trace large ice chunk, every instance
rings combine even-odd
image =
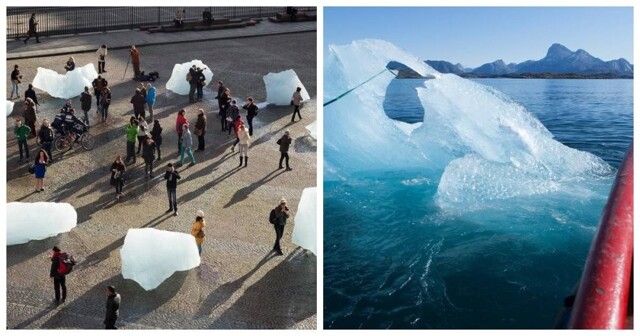
[[[14,102],[9,101],[7,100],[6,106],[7,112],[6,110],[6,115],[8,116],[12,113],[14,106]]]
[[[12,245],[25,243],[31,240],[39,240],[58,235],[59,233],[68,232],[77,225],[77,214],[74,208],[68,203],[37,202],[35,203],[11,202],[7,204],[7,245]]]
[[[177,94],[182,95],[188,95],[190,87],[190,85],[186,78],[190,68],[194,65],[197,67],[205,69],[203,73],[206,79],[205,78],[206,87],[212,80],[214,75],[207,65],[200,60],[192,60],[192,61],[180,64],[175,64],[170,78],[169,79],[166,84],[167,89],[172,91]]]
[[[313,187],[311,188],[305,188],[303,191],[294,220],[295,224],[292,235],[292,242],[297,245],[302,247],[316,254],[316,222],[317,208],[316,204],[317,196],[317,187]]]
[[[98,75],[93,64],[88,64],[82,67],[76,67],[76,69],[65,74],[59,74],[52,70],[38,67],[36,75],[32,83],[34,87],[46,92],[51,96],[57,98],[67,99],[79,96],[84,90],[85,86],[91,87],[91,83]]]
[[[306,126],[306,129],[310,132],[310,136],[314,139],[317,139],[317,121],[314,121],[314,122]]]
[[[278,73],[270,73],[264,76],[263,79],[265,84],[267,96],[267,102],[276,105],[289,105],[293,94],[296,91],[297,87],[301,87],[301,94],[304,101],[309,100],[310,98],[309,94],[293,69],[289,69]]]
[[[201,263],[194,237],[190,234],[160,230],[149,228],[141,229],[129,229],[124,241],[124,245],[120,250],[123,278],[134,280],[146,290],[151,290],[155,288],[177,271],[184,271],[196,267]]]

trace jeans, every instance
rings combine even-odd
[[[115,182],[116,193],[118,194],[122,193],[123,187],[124,186],[124,182],[122,178],[118,179],[116,179]]]
[[[196,88],[196,84],[190,84],[189,95],[189,100],[190,102],[194,102],[195,100],[194,93],[195,95]]]
[[[53,278],[54,280],[54,284],[55,298],[57,302],[59,302],[61,298],[62,300],[66,300],[67,291],[66,284],[66,280],[65,276],[59,276],[61,277],[54,276]],[[60,297],[60,291],[62,291],[62,297]]]
[[[150,121],[152,124],[154,120],[153,117],[153,107],[155,103],[155,102],[153,103],[147,103],[149,110]]]
[[[97,109],[100,109],[100,102],[101,92],[99,91],[95,91],[97,92],[93,92],[95,93],[96,101],[96,105]]]
[[[202,244],[197,244],[199,255],[203,254],[202,253]]]
[[[131,160],[132,158],[134,163],[136,159],[135,154],[135,142],[127,141],[127,154],[125,160],[127,162],[129,162],[130,158]]]
[[[247,118],[249,129],[249,135],[252,136],[253,136],[253,125],[252,123],[254,116],[247,116]]]
[[[84,120],[87,125],[89,125],[89,123],[88,110],[83,110],[84,114]]]
[[[100,74],[105,71],[105,64],[106,64],[105,60],[99,60],[98,63],[98,73]]]
[[[101,109],[102,115],[102,119],[106,121],[108,114],[109,104],[103,104]]]
[[[282,238],[284,231],[285,225],[274,224],[275,234],[276,232],[276,237],[273,249],[281,253],[280,240]]]
[[[167,189],[167,193],[169,202],[169,206],[170,210],[172,210],[176,212],[178,211],[177,204],[176,189]]]
[[[199,86],[198,84],[197,89],[197,98],[198,100],[202,100],[203,96],[203,86]]]
[[[50,142],[43,142],[42,145],[43,149],[47,152],[48,155],[50,160],[52,159],[52,154],[51,149],[52,151],[52,143]]]
[[[23,147],[27,160],[29,157],[29,150],[27,141],[26,139],[24,140],[18,140],[19,151],[20,155],[20,159],[23,159]]]
[[[105,325],[105,329],[117,329],[119,328],[115,327],[115,324],[117,320],[117,317],[113,318],[107,319]]]
[[[223,114],[221,116],[221,126],[223,133],[226,129],[227,131],[227,123],[226,116],[227,115]]]
[[[182,146],[180,152],[180,159],[179,163],[183,165],[185,152],[187,153],[192,164],[195,164],[195,159],[193,155],[192,150],[190,147],[186,148],[187,147]]]
[[[13,81],[12,79],[12,89],[11,96],[13,96],[15,91],[15,93],[18,97],[19,95],[19,87],[17,81]]]
[[[180,132],[178,134],[178,152],[180,152],[182,147],[181,142],[182,144],[182,138],[183,134],[184,133]]]
[[[294,105],[294,110],[291,121],[293,122],[295,118],[296,114],[297,113],[300,120],[302,119],[300,113],[300,106],[298,105]]]
[[[157,160],[161,160],[161,151],[160,146],[157,142],[156,144],[156,148],[158,155]]]
[[[139,136],[137,137],[138,143],[137,154],[139,154],[141,150],[143,142],[145,141],[146,137],[146,135],[142,135],[144,136]]]
[[[148,174],[151,175],[153,174],[153,160],[146,160],[145,158],[145,173],[146,175],[148,170]]]
[[[134,70],[135,79],[138,79],[140,76],[140,65],[141,64],[132,62],[132,63]]]
[[[239,139],[240,138],[236,137],[236,141],[234,142],[233,146],[237,145],[239,143]]]
[[[282,165],[283,159],[286,159],[286,168],[289,169],[289,157],[288,152],[281,152],[281,155],[279,163],[279,167],[282,168]]]
[[[39,36],[37,32],[38,31],[33,30],[32,32],[31,30],[27,32],[27,37],[24,41],[25,43],[33,36],[35,36],[37,42],[39,42]]]

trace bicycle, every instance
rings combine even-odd
[[[95,140],[93,136],[88,132],[89,126],[83,125],[83,134],[80,134],[78,139],[75,138],[78,136],[73,130],[68,132],[64,135],[60,134],[54,140],[54,146],[58,151],[65,152],[71,149],[76,141],[77,140],[85,150],[92,150],[95,144]]]

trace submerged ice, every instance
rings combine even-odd
[[[316,216],[317,212],[316,208],[317,192],[316,186],[311,188],[305,188],[300,199],[294,221],[295,225],[292,234],[292,242],[295,244],[316,254]]]
[[[77,224],[77,214],[74,208],[68,203],[37,202],[33,203],[11,202],[7,204],[7,245],[12,245],[25,243],[31,240],[39,240],[58,235],[60,233],[71,231]]]
[[[277,73],[270,73],[264,76],[263,79],[265,84],[267,97],[266,101],[271,104],[278,105],[289,105],[293,94],[299,86],[301,89],[301,94],[304,101],[311,99],[306,89],[298,77],[294,70],[290,69]]]
[[[169,79],[166,84],[166,88],[172,91],[177,94],[182,95],[188,95],[190,87],[189,83],[186,79],[190,68],[194,65],[198,68],[204,69],[203,73],[206,79],[205,80],[206,85],[205,86],[210,84],[214,75],[207,65],[200,60],[192,60],[192,61],[180,64],[175,64],[170,78]]]
[[[613,169],[597,156],[570,148],[553,139],[553,135],[526,109],[498,91],[455,75],[438,73],[419,59],[385,41],[373,40],[361,40],[342,46],[331,46],[328,58],[325,63],[325,103],[364,82],[360,87],[325,107],[324,145],[325,149],[325,176],[329,179],[347,178],[353,174],[370,170],[388,170],[418,168],[431,178],[440,180],[436,198],[441,206],[451,206],[468,209],[479,203],[519,196],[541,194],[557,191],[576,192],[576,183],[583,181],[609,181]],[[396,76],[385,69],[390,62],[401,63],[425,77],[424,85],[416,89],[424,111],[424,123],[410,125],[387,118],[383,106],[387,87]]]
[[[154,289],[175,272],[188,270],[200,265],[200,259],[194,237],[189,234],[159,230],[150,228],[129,229],[124,241],[124,244],[120,251],[122,267],[122,278],[134,280],[143,288],[148,291]]]
[[[85,86],[90,87],[92,82],[98,75],[93,64],[88,64],[82,67],[76,67],[76,69],[65,74],[59,74],[55,71],[48,69],[38,67],[36,75],[32,83],[34,87],[47,92],[51,97],[66,99],[77,97],[83,92]]]

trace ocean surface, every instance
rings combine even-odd
[[[437,206],[434,198],[439,182],[416,169],[381,173],[373,175],[360,174],[350,180],[324,182],[324,328],[552,328],[565,296],[570,294],[580,278],[585,259],[613,178],[607,176],[604,185],[588,189],[589,195],[546,194],[510,199],[498,207],[493,206],[467,213],[447,212]],[[595,154],[617,169],[633,138],[633,80],[588,80],[478,79],[479,83],[493,87],[509,96],[536,116],[557,140],[570,147]],[[420,80],[393,80],[388,89],[384,107],[388,117],[409,122],[422,122],[424,112],[414,90]]]

